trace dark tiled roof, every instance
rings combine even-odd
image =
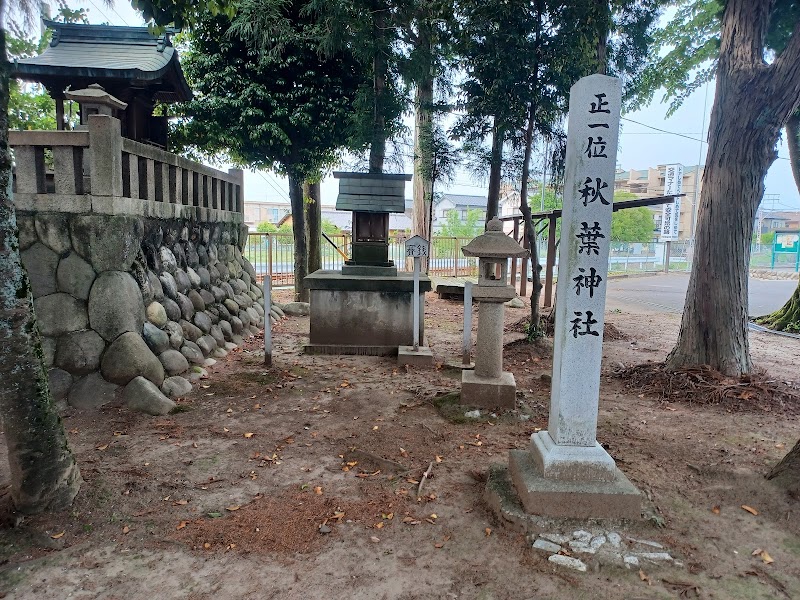
[[[128,82],[132,85],[153,87],[159,91],[161,99],[168,101],[189,100],[192,95],[179,64],[177,53],[171,43],[168,33],[158,37],[153,35],[144,27],[123,27],[99,25],[67,24],[45,20],[47,27],[53,30],[53,40],[50,45],[42,54],[28,58],[16,60],[12,66],[12,75],[24,79],[46,83],[54,78],[68,80],[74,90],[92,83],[99,83],[103,86],[103,81]]]

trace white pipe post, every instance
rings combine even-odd
[[[419,298],[420,278],[420,257],[416,256],[413,258],[414,264],[413,278],[414,282],[413,301],[413,343],[414,351],[418,352],[420,343],[419,336],[420,314]]]
[[[264,320],[264,349],[265,353],[264,362],[265,366],[272,367],[272,344],[271,321],[271,277],[269,272],[264,279],[263,290],[263,297],[265,317]]]
[[[466,366],[471,364],[471,348],[472,342],[471,338],[472,320],[472,282],[466,281],[464,288],[464,326],[463,341],[462,364]]]

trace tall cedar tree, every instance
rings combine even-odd
[[[22,513],[38,513],[49,510],[60,510],[69,506],[78,492],[82,481],[76,461],[69,447],[63,425],[51,399],[29,281],[20,259],[19,242],[15,208],[12,196],[12,165],[8,139],[8,114],[10,90],[10,66],[6,50],[6,24],[2,18],[8,14],[7,0],[0,0],[0,378],[0,412],[6,440],[11,478],[11,498],[14,508]],[[33,12],[33,3],[23,2],[19,8]]]
[[[195,92],[195,99],[177,108],[182,116],[173,132],[174,144],[209,154],[226,153],[235,163],[256,169],[273,169],[288,177],[293,223],[295,258],[295,297],[306,301],[308,293],[302,283],[309,270],[309,254],[305,220],[303,182],[318,180],[320,171],[336,162],[341,148],[347,146],[352,129],[352,107],[363,79],[352,56],[344,51],[324,56],[318,52],[319,30],[312,17],[302,12],[302,3],[278,1],[277,17],[281,19],[280,44],[268,49],[255,49],[235,31],[231,31],[231,20],[223,15],[200,17],[192,23],[189,51],[184,53],[182,62],[187,78]]]
[[[703,83],[716,76],[716,90],[709,129],[709,147],[703,177],[692,272],[677,344],[666,361],[672,369],[705,363],[729,375],[747,374],[752,368],[747,331],[748,313],[748,272],[751,241],[756,213],[763,196],[766,172],[777,157],[776,146],[781,130],[800,106],[800,22],[796,0],[726,0],[722,2],[696,0],[683,2],[676,16],[663,33],[664,46],[672,45],[671,51],[654,61],[641,81],[651,94],[663,85],[673,100],[673,107]]]

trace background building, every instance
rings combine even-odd
[[[626,191],[634,194],[641,198],[660,196],[664,195],[666,165],[659,165],[655,168],[622,170],[617,171],[615,179],[615,191]],[[679,226],[679,240],[687,240],[691,238],[692,232],[693,205],[699,205],[704,167],[700,166],[684,166],[683,174],[682,193],[686,195],[681,199],[681,208]],[[651,207],[654,218],[654,230],[660,230],[662,218],[662,206]]]

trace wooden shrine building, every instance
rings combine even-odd
[[[46,26],[52,30],[53,38],[48,48],[41,55],[13,61],[11,76],[28,81],[41,83],[55,101],[58,129],[65,129],[64,103],[68,90],[101,89],[120,102],[116,116],[120,117],[123,137],[167,149],[167,116],[153,114],[157,105],[191,100],[192,94],[179,64],[178,55],[169,37],[175,30],[168,30],[160,35],[154,35],[145,27],[128,27],[101,25],[69,24],[45,20]],[[81,124],[85,124],[90,111],[81,108]]]

